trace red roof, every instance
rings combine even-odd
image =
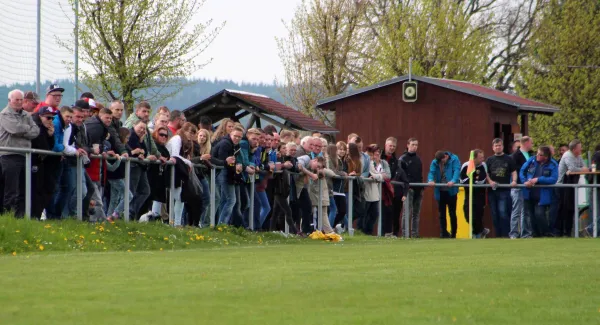
[[[307,116],[301,112],[283,104],[269,97],[262,95],[232,90],[227,90],[231,95],[254,105],[270,114],[276,115],[293,124],[307,131],[317,131],[325,133],[337,133],[338,131],[334,128],[329,126],[318,120],[316,120]]]

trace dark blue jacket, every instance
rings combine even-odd
[[[558,177],[558,165],[554,159],[551,159],[548,163],[542,166],[542,172],[538,180],[537,184],[542,185],[547,185],[556,184]],[[535,171],[539,163],[536,161],[536,156],[532,156],[522,167],[519,174],[524,183],[534,178]],[[540,198],[539,205],[551,205],[553,193],[553,188],[540,188]],[[523,197],[525,200],[529,200],[532,189],[526,187],[523,191]]]
[[[458,157],[450,152],[447,152],[449,158],[445,166],[445,175],[448,182],[453,182],[457,185],[460,181],[460,171],[461,165]],[[432,181],[436,183],[441,183],[441,173],[438,161],[434,159],[430,165],[430,169],[428,175],[428,181]],[[454,196],[458,194],[458,187],[452,187],[448,189],[449,196]],[[435,186],[435,199],[439,201],[440,197],[440,188]]]

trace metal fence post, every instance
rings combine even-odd
[[[289,225],[287,222],[287,218],[284,217],[284,225],[285,223],[284,229],[286,237],[289,235]],[[287,177],[288,178],[288,182],[286,183],[290,184],[290,188],[291,186],[291,175],[288,171],[287,176],[284,173],[283,177]],[[290,199],[288,194],[287,201],[289,207],[290,201]],[[273,214],[272,217],[273,219]],[[291,194],[291,191],[290,192]]]
[[[25,219],[31,219],[31,211],[32,197],[31,199],[32,191],[32,153],[28,151],[25,155],[25,181],[26,185],[25,192]]]
[[[323,217],[324,217],[322,212],[323,208],[322,196],[323,192],[323,187],[322,183],[323,179],[318,179],[318,194],[319,196],[318,201],[317,222],[317,229],[321,231],[323,231]]]
[[[255,185],[256,173],[255,175],[251,175],[250,180],[250,198],[249,219],[249,226],[252,231],[254,230],[254,205],[255,189]]]
[[[210,172],[210,182],[211,180],[210,187],[210,227],[214,227],[215,225],[215,219],[217,207],[216,206],[216,170],[214,166],[212,166]]]
[[[123,158],[121,159],[126,159],[125,162],[125,180],[124,178],[125,183],[124,204],[124,220],[127,222],[131,221],[130,220],[130,197],[129,199],[130,188],[131,162],[129,158]]]
[[[349,179],[348,188],[348,199],[347,197],[348,205],[348,212],[347,210],[348,222],[347,227],[349,236],[353,236],[354,232],[353,225],[353,179]]]
[[[82,158],[79,154],[76,158],[77,163],[76,176],[76,180],[77,184],[76,189],[76,209],[77,219],[82,222],[83,218],[83,165]]]
[[[596,187],[597,183],[597,175],[593,175],[593,182],[594,188],[593,186],[592,191],[593,199],[592,197],[593,209],[593,214],[592,218],[593,226],[592,224],[593,232],[593,238],[597,238],[598,233],[597,224],[597,212],[598,214],[597,206],[598,202],[597,201],[597,194],[598,188]]]
[[[407,196],[407,199],[404,201],[402,218],[403,222],[403,234],[404,238],[410,238],[410,227],[411,209],[411,205],[413,200],[414,194],[414,189],[411,195],[410,189]]]
[[[382,236],[382,230],[383,214],[383,210],[382,212],[383,206],[382,202],[383,198],[382,193],[383,182],[378,182],[379,191],[380,197],[378,204],[379,211],[378,218],[378,223],[377,236]]]
[[[575,207],[574,214],[574,237],[577,238],[579,237],[579,206],[578,202],[579,192],[578,194],[579,187],[575,184],[574,191],[575,189],[574,200],[574,209]],[[567,234],[567,236],[569,235],[571,234]]]
[[[176,168],[175,164],[172,164],[170,170],[169,191],[169,212],[168,210],[169,218],[169,226],[174,225],[174,205],[175,197],[174,199],[175,185],[175,168]]]

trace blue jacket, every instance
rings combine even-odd
[[[550,162],[542,166],[542,173],[538,180],[537,184],[546,185],[556,184],[558,177],[558,163],[552,158]],[[522,167],[518,176],[525,182],[533,179],[538,163],[535,156],[532,156]],[[552,203],[553,193],[553,188],[540,188],[540,200],[539,205],[549,205]],[[523,188],[523,197],[525,200],[529,200],[532,189],[530,188]]]
[[[63,142],[64,138],[65,124],[60,113],[55,116],[53,120],[54,130],[54,146],[52,150],[52,151],[57,152],[63,152],[65,148]]]
[[[250,180],[249,181],[249,176],[245,169],[249,166],[255,167],[254,163],[249,158],[254,156],[250,153],[250,146],[248,140],[245,138],[240,141],[240,154],[236,156],[236,163],[242,164],[243,165],[243,169],[242,176],[244,181],[248,183]]]
[[[447,182],[453,182],[457,184],[460,182],[460,171],[461,165],[458,157],[450,152],[446,153],[450,156],[444,167],[446,176]],[[430,169],[428,175],[428,181],[430,182],[441,183],[441,173],[438,161],[434,159],[430,165]],[[450,187],[448,193],[452,196],[458,195],[459,187]],[[435,199],[439,201],[440,197],[440,188],[435,186]]]

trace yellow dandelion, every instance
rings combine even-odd
[[[20,233],[20,230],[17,230],[14,232],[19,233]]]
[[[223,230],[223,228],[221,227],[216,228],[218,229],[218,231],[222,232]]]
[[[131,252],[132,251],[128,249],[127,252]]]
[[[51,234],[54,234],[56,232],[53,230],[52,229]]]
[[[85,237],[82,235],[79,236],[80,239],[84,239]]]
[[[89,234],[94,235],[96,234],[96,232],[92,232]]]
[[[44,246],[43,245],[39,245],[39,247],[38,247],[40,251],[43,251],[44,250]]]
[[[107,247],[102,248],[105,250],[107,250]]]
[[[16,256],[17,255],[16,251],[13,251],[12,254],[12,256]]]
[[[186,242],[186,245],[190,245],[190,243],[188,242]]]
[[[163,248],[161,246],[160,251],[163,251]]]
[[[99,242],[102,244],[104,244],[104,241]]]
[[[47,224],[43,227],[46,229],[52,228],[51,227],[51,225],[49,224]]]
[[[99,243],[101,241],[98,239],[96,239],[96,243]]]
[[[28,244],[28,241],[26,240],[22,241],[25,243],[23,244]]]
[[[67,241],[67,239],[68,238],[64,237],[64,241]]]
[[[458,321],[457,320],[457,319],[454,315],[452,318],[453,323],[454,322]]]
[[[168,237],[166,237],[162,238],[166,241],[168,241]]]

